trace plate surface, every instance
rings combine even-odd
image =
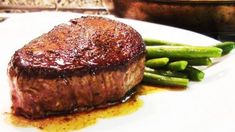
[[[163,92],[141,96],[141,98],[144,102],[144,106],[134,113],[129,115],[107,119],[101,119],[94,125],[81,130],[84,131],[110,131],[114,132],[127,131],[140,131],[179,132],[219,132],[223,131],[228,132],[235,132],[235,89],[234,85],[235,77],[235,52],[233,52],[229,55],[224,57],[216,64],[205,70],[206,76],[202,82],[191,82],[187,90],[179,91],[171,91]],[[16,127],[4,121],[4,112],[9,112],[11,103],[10,98],[10,94],[6,72],[8,62],[15,51],[34,38],[48,31],[58,24],[68,22],[69,19],[81,16],[80,14],[71,13],[49,12],[44,12],[42,13],[37,13],[19,14],[17,15],[1,14],[9,17],[8,19],[0,24],[0,74],[0,121],[1,131],[9,131],[13,132],[24,131],[28,131],[37,130],[34,128],[24,128]],[[219,42],[216,40],[196,33],[180,29],[162,25],[132,20],[120,19],[119,20],[130,25],[140,32],[143,37],[154,37],[158,39],[191,44],[194,45],[211,45]]]

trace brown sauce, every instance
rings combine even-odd
[[[74,130],[79,130],[95,124],[95,122],[96,124],[98,119],[104,119],[131,114],[135,112],[140,108],[142,107],[143,103],[143,102],[139,97],[139,96],[148,94],[153,93],[167,91],[169,90],[169,88],[165,88],[153,86],[139,85],[136,92],[130,99],[123,103],[122,103],[106,108],[99,109],[88,112],[85,112],[73,114],[62,116],[46,118],[47,119],[34,120],[30,120],[23,117],[16,116],[11,114],[12,113],[6,114],[7,123],[8,122],[17,127],[34,127],[39,129],[43,132],[55,132],[57,131],[62,132],[66,132]],[[172,89],[175,90],[182,90],[180,89]]]

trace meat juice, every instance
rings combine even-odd
[[[25,128],[32,127],[37,128],[42,131],[45,132],[57,131],[64,132],[75,130],[79,130],[95,124],[98,123],[98,119],[104,119],[115,118],[115,117],[128,115],[133,113],[143,106],[143,101],[138,97],[148,94],[167,91],[172,90],[184,90],[180,88],[172,88],[160,87],[143,85],[139,85],[136,89],[137,89],[134,93],[129,99],[124,102],[106,108],[96,109],[89,112],[83,112],[72,114],[60,116],[55,116],[43,119],[32,120],[24,118],[25,117],[16,116],[10,113],[6,113],[6,121],[11,124],[17,127],[21,127]]]

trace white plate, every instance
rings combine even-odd
[[[144,100],[144,106],[134,113],[129,115],[107,119],[101,119],[94,125],[81,130],[84,131],[110,131],[114,132],[127,131],[140,131],[179,132],[231,132],[235,132],[235,89],[234,85],[235,77],[235,52],[225,57],[217,64],[205,70],[206,76],[202,82],[194,83],[191,82],[188,89],[178,92],[173,91],[157,93],[140,97]],[[0,90],[0,108],[1,116],[0,121],[1,131],[29,131],[36,130],[36,128],[31,128],[27,129],[14,126],[5,122],[3,112],[10,112],[10,103],[9,88],[7,80],[6,69],[11,56],[15,51],[34,38],[50,30],[55,25],[62,23],[66,23],[69,19],[80,16],[80,14],[68,13],[42,12],[44,13],[34,13],[13,15],[1,14],[11,17],[4,22],[0,24]],[[172,27],[131,20],[118,19],[132,26],[140,32],[143,36],[154,37],[160,39],[197,45],[209,45],[219,43],[216,40],[196,33]]]

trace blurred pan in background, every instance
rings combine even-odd
[[[222,40],[235,40],[235,0],[103,0],[104,5],[110,13],[120,17],[135,19],[153,22],[163,24],[174,26],[191,30]]]

